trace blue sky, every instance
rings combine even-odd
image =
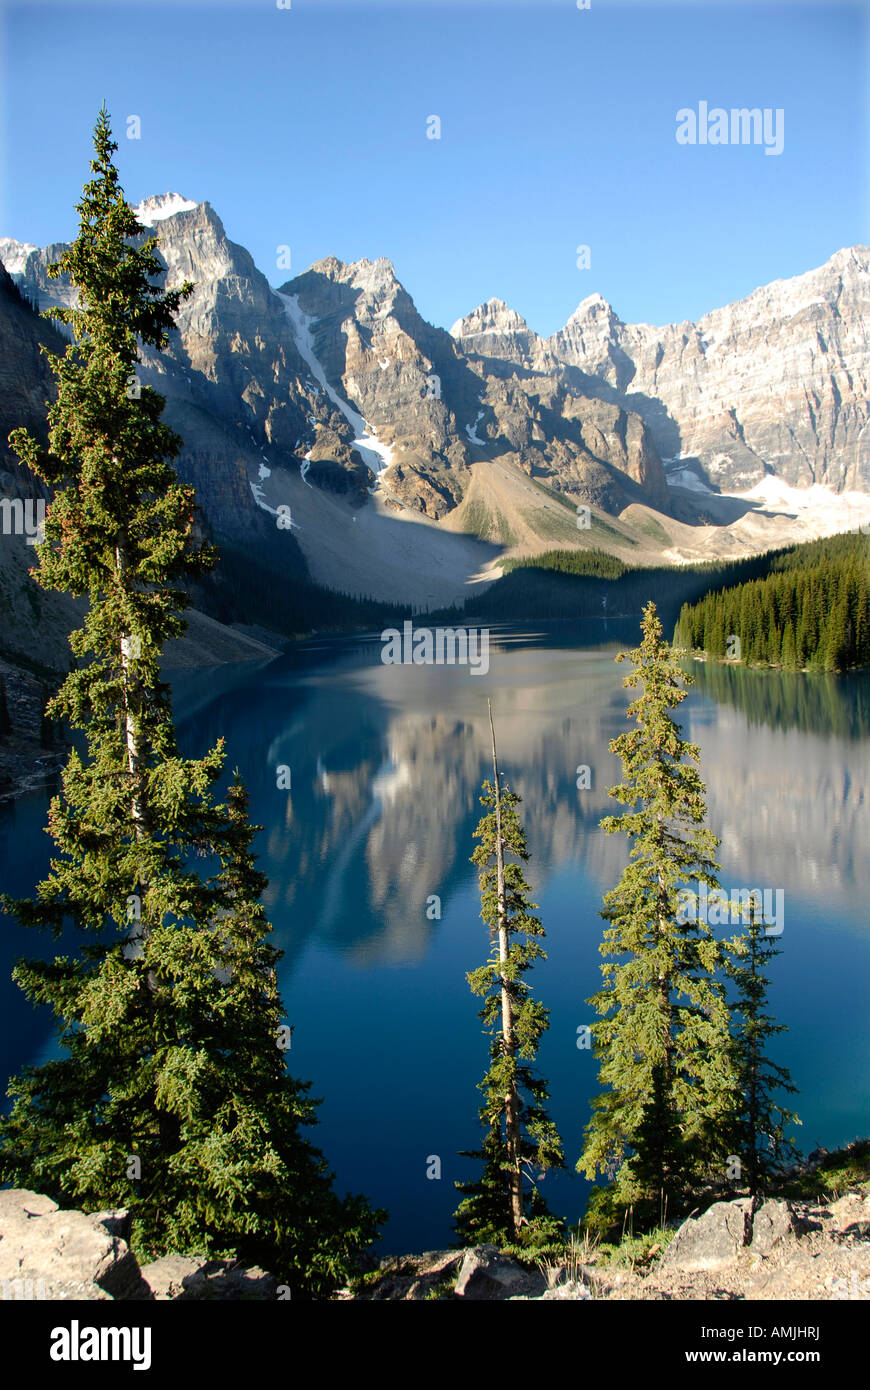
[[[870,242],[867,151],[868,3],[626,3],[592,0],[588,11],[567,0],[483,4],[298,0],[281,10],[275,0],[119,0],[88,5],[1,1],[3,80],[1,233],[39,244],[72,237],[96,111],[105,97],[120,146],[117,159],[129,200],[170,189],[213,204],[232,239],[245,245],[274,285],[289,277],[276,263],[276,247],[290,245],[293,275],[330,252],[347,261],[387,255],[425,318],[444,327],[491,295],[504,299],[545,335],[559,328],[584,296],[599,290],[624,320],[660,323],[698,316],[769,281],[814,268],[843,245]],[[714,106],[783,108],[784,152],[768,157],[761,146],[680,146],[675,139],[677,110],[704,101]],[[141,140],[126,139],[126,117],[141,117]],[[430,115],[441,117],[441,140],[425,137]],[[590,269],[576,266],[579,245],[590,246]]]

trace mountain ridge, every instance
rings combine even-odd
[[[812,382],[811,423],[799,415],[802,380],[830,364],[820,348],[791,374],[786,412],[779,392],[772,413],[796,417],[794,457],[775,467],[778,423],[759,410],[752,370],[745,369],[735,403],[718,401],[708,361],[720,357],[756,366],[765,344],[741,341],[747,314],[738,305],[714,312],[731,319],[657,328],[625,324],[599,292],[584,297],[559,333],[541,339],[505,301],[492,297],[447,330],[425,322],[387,256],[347,263],[329,254],[275,288],[244,247],[230,239],[213,205],[169,191],[138,203],[145,235],[156,235],[167,288],[194,281],[165,353],[143,349],[141,379],[166,397],[166,419],[185,439],[178,472],[195,487],[208,524],[220,539],[283,577],[304,579],[362,597],[441,606],[498,577],[500,556],[603,544],[629,563],[654,563],[743,554],[837,529],[870,489],[862,446],[859,468],[826,466],[842,443],[853,452],[867,420],[863,303],[870,281],[866,254],[845,247],[818,271],[755,292],[754,312],[767,300],[803,295],[813,331],[827,331],[840,377],[855,360],[857,390]],[[41,307],[71,299],[71,287],[47,276],[47,263],[63,250],[3,239],[0,248],[20,289]],[[838,339],[815,321],[843,298],[838,275],[847,287]],[[292,518],[284,531],[276,527],[281,507]],[[762,398],[770,394],[771,353]],[[815,473],[801,461],[819,455]],[[801,345],[809,330],[798,314]]]
[[[501,315],[500,356],[533,371],[573,368],[598,381],[606,396],[643,415],[665,465],[692,460],[696,480],[712,490],[747,490],[771,471],[798,488],[828,482],[839,492],[849,487],[870,490],[870,439],[858,447],[869,416],[870,356],[865,329],[866,305],[870,303],[870,248],[859,245],[839,248],[820,267],[758,287],[742,298],[699,317],[661,326],[625,322],[599,293],[583,299],[560,330],[544,339],[525,324],[518,335],[507,330],[508,305]],[[451,332],[468,351],[481,353],[480,306],[455,324]],[[760,369],[763,379],[757,391],[753,379]],[[784,422],[778,426],[769,417],[778,413]],[[771,396],[783,407],[770,409]],[[850,313],[841,313],[844,297]]]

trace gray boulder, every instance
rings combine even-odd
[[[192,1281],[199,1272],[203,1264],[202,1258],[189,1257],[171,1254],[142,1266],[142,1276],[148,1285],[155,1300],[161,1301],[174,1300],[184,1294],[188,1281]]]
[[[543,1275],[526,1269],[516,1261],[499,1253],[498,1248],[490,1244],[473,1247],[466,1252],[461,1265],[455,1289],[456,1296],[471,1300],[504,1300],[515,1297],[539,1297],[546,1289],[546,1281]]]
[[[750,1248],[751,1254],[765,1256],[772,1252],[775,1247],[788,1238],[799,1235],[801,1227],[792,1204],[784,1200],[766,1200],[755,1213],[752,1220],[752,1238]]]
[[[690,1272],[697,1272],[717,1269],[735,1259],[749,1244],[752,1237],[752,1200],[747,1198],[728,1202],[722,1201],[715,1203],[699,1217],[690,1217],[681,1225],[661,1258],[660,1268]]]

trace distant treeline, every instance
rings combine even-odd
[[[845,534],[795,547],[770,558],[769,573],[708,594],[699,601],[684,603],[674,633],[675,645],[692,650],[702,650],[712,657],[734,656],[746,664],[766,664],[790,669],[841,670],[870,665],[870,538],[857,534]],[[729,638],[739,637],[739,649],[735,650]]]
[[[503,574],[508,574],[518,569],[544,569],[573,575],[592,576],[609,579],[618,579],[629,567],[622,561],[605,551],[593,548],[585,550],[551,550],[529,558],[506,559],[501,566]]]

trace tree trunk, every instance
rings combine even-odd
[[[671,995],[671,977],[660,965],[658,976],[658,986],[659,1002],[662,1015],[662,1045],[664,1054],[662,1102],[666,1111],[670,1114],[673,1106],[673,1092],[674,1070],[673,1002]],[[665,940],[668,934],[669,920],[667,916],[668,901],[666,888],[660,872],[658,876],[659,896],[659,911],[657,929],[659,943]],[[664,1151],[661,1156],[659,1176],[663,1195],[670,1186],[672,1174],[666,1170],[667,1161]],[[661,815],[658,819],[658,848],[662,850],[664,830]]]
[[[146,797],[142,767],[142,754],[139,724],[140,708],[140,689],[135,664],[137,656],[136,641],[132,634],[123,633],[120,641],[125,737],[128,769],[131,779],[131,815],[136,841],[146,840],[149,832]],[[147,885],[141,872],[134,890],[139,898],[139,913],[128,935],[130,944],[128,958],[133,959],[140,955],[150,931],[142,909]],[[120,586],[124,585],[127,567],[127,560],[122,544],[115,547],[116,571]],[[151,991],[156,991],[156,979],[152,971],[147,978]]]
[[[664,1074],[669,1094],[673,1081],[673,1052],[674,1048],[673,1027],[673,1009],[671,995],[671,980],[667,972],[660,967],[658,974],[658,990],[663,1019],[662,1024],[662,1040],[664,1055]],[[668,903],[667,891],[660,872],[658,882],[659,912],[658,916],[657,933],[659,942],[665,940],[668,934],[669,920],[667,915]],[[662,849],[663,827],[659,816],[659,837],[658,848]]]
[[[749,1038],[748,1057],[747,1133],[748,1148],[749,1184],[750,1196],[755,1197],[759,1190],[759,1098],[758,1094],[759,1068],[757,1022],[758,1006],[756,994],[753,989],[745,1024],[751,1031]],[[752,932],[750,940],[750,967],[754,985],[757,979],[759,969],[756,908],[753,900],[752,915]]]
[[[664,1065],[664,1073],[668,1089],[672,1081],[673,1067],[673,1037],[672,1020],[671,983],[669,975],[660,967],[658,973],[658,989],[663,1018],[662,1027],[662,1041],[665,1060]],[[658,891],[658,914],[656,932],[659,943],[666,939],[669,927],[667,890],[660,871],[657,875]],[[664,817],[658,813],[655,846],[660,857],[664,848]]]
[[[513,1238],[518,1238],[524,1217],[520,1152],[519,1101],[515,1082],[511,1082],[504,1096],[507,1150],[509,1165],[509,1190]],[[504,845],[502,836],[500,786],[495,735],[491,706],[488,702],[491,732],[494,781],[496,836],[497,904],[499,960],[503,968],[508,958],[508,937],[505,892],[504,861]],[[501,982],[502,1034],[504,1053],[512,1059],[515,1054],[512,1003],[507,980],[502,972]]]

